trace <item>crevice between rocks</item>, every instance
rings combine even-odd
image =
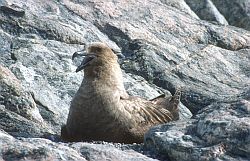
[[[13,51],[13,43],[11,41],[10,48],[10,52],[11,56],[10,54],[12,60],[17,61],[17,59]]]

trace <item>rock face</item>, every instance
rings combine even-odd
[[[208,0],[185,0],[186,2],[190,7],[201,19],[211,21],[215,21],[219,23],[220,24],[224,25],[228,25],[228,23],[224,16],[220,13],[213,3],[212,1]]]
[[[215,103],[208,106],[203,109],[192,119],[164,125],[160,125],[151,129],[145,136],[145,145],[152,150],[153,149],[168,156],[170,160],[213,160],[217,159],[224,160],[248,160],[250,157],[250,149],[249,151],[250,143],[250,102],[246,100],[242,100],[232,103]]]
[[[212,0],[215,5],[221,13],[222,13],[229,23],[229,24],[246,29],[246,30],[250,30],[250,1],[248,0],[237,0],[233,1],[227,0]]]
[[[129,149],[120,145],[116,145],[105,143],[100,144],[88,143],[77,143],[70,145],[63,143],[55,143],[47,139],[39,138],[22,138],[16,139],[13,137],[2,131],[0,131],[0,135],[1,155],[0,153],[1,160],[76,160],[83,161],[90,160],[88,161],[105,160],[118,160],[125,161],[129,160],[138,161],[155,161],[157,160],[145,156],[131,149]]]
[[[250,95],[250,42],[248,1],[207,0],[197,2],[189,0],[177,1],[173,0],[103,1],[96,0],[78,1],[63,0],[57,1],[44,0],[40,1],[30,0],[25,1],[11,0],[0,0],[0,7],[0,153],[0,160],[118,160],[155,160],[151,158],[163,160],[250,160],[250,143],[249,107]],[[176,88],[182,88],[183,93],[181,99],[181,120],[152,128],[145,137],[145,149],[140,145],[114,145],[110,143],[75,143],[71,144],[59,142],[60,128],[66,121],[70,102],[81,83],[83,75],[75,72],[76,66],[81,61],[71,62],[71,55],[76,51],[83,49],[86,44],[95,41],[103,41],[113,48],[122,51],[126,58],[119,61],[124,72],[124,82],[129,94],[151,99],[163,93],[168,95],[173,94]],[[216,20],[218,23],[210,23]],[[245,28],[246,30],[234,26]]]

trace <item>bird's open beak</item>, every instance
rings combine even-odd
[[[80,65],[77,67],[76,72],[78,72],[82,70],[87,66],[88,66],[88,65],[96,56],[93,54],[87,54],[85,50],[80,51],[76,52],[72,55],[72,61],[75,57],[80,56],[85,56],[85,57]]]

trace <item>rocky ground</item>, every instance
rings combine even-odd
[[[42,0],[38,1],[32,0],[21,1],[17,0],[0,0],[0,160],[127,160],[235,160],[250,161],[250,33],[250,1],[244,0],[138,0],[117,1],[113,0],[104,1],[96,0],[60,0],[56,1]],[[173,94],[176,88],[182,88],[183,93],[181,98],[180,113],[182,118],[178,121],[154,127],[145,135],[144,143],[140,145],[135,144],[129,145],[100,142],[83,143],[64,143],[60,141],[60,126],[66,122],[67,115],[70,102],[81,82],[84,74],[74,72],[79,61],[72,62],[71,57],[74,52],[83,49],[87,43],[102,40],[114,49],[121,50],[126,58],[119,61],[124,72],[125,87],[131,95],[138,95],[150,99],[164,93],[168,95]]]

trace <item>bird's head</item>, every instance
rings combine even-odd
[[[104,43],[98,42],[94,43],[92,43],[85,48],[84,50],[76,52],[73,54],[72,59],[73,59],[78,56],[85,56],[80,66],[77,67],[76,72],[78,72],[89,66],[95,66],[100,65],[114,61],[117,61],[117,56],[122,56],[120,52],[116,52],[109,47]]]

